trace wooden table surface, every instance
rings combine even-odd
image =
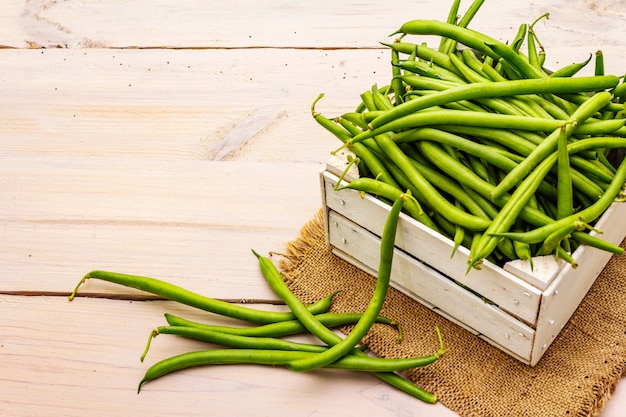
[[[149,363],[201,345],[169,336],[156,338],[145,364],[138,361],[150,330],[164,323],[164,311],[202,319],[199,313],[166,301],[142,301],[143,293],[99,282],[88,282],[74,303],[65,297],[86,271],[100,269],[154,276],[216,298],[279,310],[276,297],[266,286],[250,248],[260,252],[279,251],[322,206],[318,175],[337,141],[314,123],[309,105],[319,93],[326,93],[317,109],[331,116],[355,108],[359,94],[375,83],[386,85],[390,76],[389,53],[379,45],[403,22],[417,17],[445,20],[451,1],[344,2],[107,0],[2,0],[0,8],[0,172],[0,416],[168,415],[293,415],[455,416],[442,405],[425,405],[380,383],[375,377],[328,371],[303,374],[263,367],[237,366],[192,369],[149,383],[138,396],[135,389]],[[584,59],[599,48],[604,52],[607,72],[623,75],[626,71],[626,2],[622,0],[519,0],[515,2],[486,2],[471,26],[503,40],[511,40],[519,26],[549,11],[550,19],[537,27],[548,53],[547,65],[556,67]],[[617,417],[626,403],[626,388],[621,383],[601,417]]]

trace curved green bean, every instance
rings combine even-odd
[[[608,75],[604,76],[597,76],[566,78],[518,80],[497,82],[466,84],[451,88],[434,95],[428,95],[401,104],[370,122],[373,129],[396,119],[426,108],[461,100],[467,100],[479,98],[512,96],[524,94],[538,94],[551,93],[555,94],[566,93],[591,92],[611,89],[617,86],[621,80],[616,76]],[[370,135],[370,130],[360,134],[364,136]],[[356,141],[362,139],[357,136]]]
[[[259,324],[279,322],[296,318],[291,312],[276,312],[259,310],[203,296],[173,284],[153,278],[142,276],[95,270],[90,272],[83,277],[69,297],[70,301],[76,296],[79,287],[88,279],[97,279],[133,288],[206,311]],[[311,315],[329,310],[334,294],[331,295],[309,306],[307,311],[312,311]]]
[[[387,217],[381,237],[380,252],[380,258],[375,290],[361,318],[355,325],[348,335],[338,343],[333,345],[326,351],[308,358],[295,360],[289,363],[289,368],[296,371],[309,371],[332,364],[353,350],[368,332],[382,308],[388,291],[395,248],[395,239],[400,212],[408,196],[403,194],[395,200]]]
[[[285,351],[256,348],[252,349],[214,349],[183,353],[160,361],[154,364],[147,370],[138,387],[138,393],[144,384],[173,372],[199,366],[235,364],[255,364],[277,366],[287,366],[294,361],[307,359],[319,355],[319,353],[298,351]],[[391,359],[352,354],[341,358],[326,367],[356,371],[380,373],[391,373],[428,365],[438,360],[441,355],[437,354],[414,358],[398,358]],[[430,402],[434,402],[434,397],[426,397]]]
[[[294,335],[306,332],[307,330],[299,320],[295,319],[249,327],[221,326],[195,322],[167,313],[165,315],[167,323],[171,326],[180,326],[193,327],[206,330],[242,336],[259,337],[280,337]],[[362,313],[320,313],[314,315],[315,319],[326,328],[333,328],[356,323],[361,317]],[[403,340],[403,334],[399,323],[383,316],[379,316],[375,321],[378,323],[389,325],[395,327],[398,332],[398,341]]]

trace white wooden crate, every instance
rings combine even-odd
[[[473,269],[466,274],[469,251],[461,246],[451,259],[453,242],[448,238],[426,227],[405,214],[400,214],[391,280],[392,286],[526,364],[535,366],[574,312],[612,255],[605,251],[582,245],[572,254],[578,263],[577,269],[563,261],[557,261],[551,256],[533,258],[534,268],[532,273],[526,261],[510,261],[503,268],[485,260],[480,270]],[[329,158],[325,169],[320,176],[327,239],[335,254],[375,276],[378,270],[380,237],[391,206],[370,195],[362,198],[359,192],[347,189],[336,191],[334,187],[346,165],[344,156]],[[600,238],[618,245],[626,235],[626,204],[614,203],[598,221],[596,227],[604,232]],[[355,168],[344,177],[347,182],[359,175]]]

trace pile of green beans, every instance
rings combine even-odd
[[[591,61],[591,57],[551,72],[544,68],[546,52],[534,29],[535,24],[549,15],[543,15],[530,24],[521,24],[513,39],[506,43],[467,27],[484,1],[475,0],[463,16],[459,16],[459,0],[453,2],[447,21],[427,20],[409,20],[392,34],[396,39],[383,45],[390,50],[391,77],[387,86],[374,85],[362,93],[355,110],[336,117],[326,117],[314,109],[322,94],[313,102],[312,113],[316,121],[342,142],[340,149],[348,148],[358,166],[360,178],[347,184],[341,180],[336,189],[348,188],[371,194],[391,203],[392,197],[406,189],[411,191],[417,203],[405,206],[404,212],[454,241],[452,257],[460,245],[469,249],[468,270],[479,269],[485,258],[499,266],[513,259],[527,259],[531,265],[533,256],[553,255],[577,266],[572,254],[579,245],[589,245],[622,255],[623,249],[588,233],[612,202],[624,200],[626,129],[626,83],[623,77],[604,74],[604,56],[597,52],[593,75],[579,76],[579,72]],[[439,38],[437,48],[409,40],[410,36],[427,36]]]
[[[368,355],[363,351],[368,347],[361,342],[376,322],[393,326],[398,330],[398,341],[402,342],[403,334],[398,323],[380,315],[387,294],[395,245],[395,234],[400,213],[405,202],[414,202],[409,191],[395,195],[392,210],[386,222],[381,245],[381,265],[370,303],[362,313],[333,313],[328,311],[336,292],[310,305],[305,305],[291,292],[272,260],[252,250],[258,260],[261,271],[269,286],[290,309],[286,312],[264,311],[207,297],[155,278],[95,270],[85,275],[68,298],[74,300],[80,286],[90,279],[98,279],[147,292],[159,297],[215,314],[241,320],[243,326],[220,326],[195,322],[165,313],[167,325],[159,326],[152,331],[140,360],[144,360],[153,338],[160,334],[169,334],[219,345],[223,347],[187,352],[159,361],[148,368],[138,387],[138,393],[145,383],[175,371],[200,366],[234,364],[260,364],[285,367],[293,371],[304,372],[326,367],[371,373],[391,385],[427,403],[436,403],[436,396],[403,377],[400,373],[412,368],[427,366],[438,360],[446,351],[438,328],[439,349],[434,354],[405,358],[384,358]],[[284,337],[306,332],[318,338],[322,344],[294,342]],[[353,328],[344,339],[330,329],[351,324]]]

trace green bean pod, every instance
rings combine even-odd
[[[400,212],[408,196],[403,194],[395,200],[387,217],[381,237],[380,252],[380,258],[375,290],[361,318],[355,325],[348,335],[338,343],[332,346],[326,351],[308,358],[295,360],[289,363],[289,369],[297,371],[309,371],[332,364],[353,350],[367,333],[375,321],[375,317],[379,315],[386,297],[389,286],[393,257],[395,249],[395,239]]]
[[[83,277],[69,297],[70,301],[76,296],[79,287],[88,279],[97,279],[144,291],[158,296],[209,312],[258,324],[271,323],[295,319],[295,315],[290,312],[277,312],[254,309],[204,296],[167,282],[153,278],[142,276],[95,270],[90,272]],[[306,308],[313,314],[328,311],[335,293]]]
[[[163,360],[154,364],[147,370],[138,387],[138,393],[144,384],[173,372],[199,366],[237,364],[254,364],[276,366],[287,366],[292,362],[298,360],[304,360],[320,354],[311,352],[270,350],[259,348],[249,349],[214,349],[183,353]],[[397,372],[428,365],[436,361],[442,355],[436,354],[414,358],[402,358],[392,359],[372,357],[365,355],[347,355],[326,367],[364,372],[387,373]]]
[[[195,322],[167,313],[165,315],[167,323],[171,326],[177,326],[192,327],[210,331],[250,337],[281,337],[294,335],[303,333],[307,331],[300,321],[296,319],[256,326],[246,327],[221,326]],[[357,322],[361,317],[362,313],[327,313],[314,314],[315,319],[326,328],[334,328],[346,325],[351,325]],[[398,330],[398,342],[403,339],[402,329],[398,323],[384,316],[379,316],[376,320],[377,323],[393,326]]]

